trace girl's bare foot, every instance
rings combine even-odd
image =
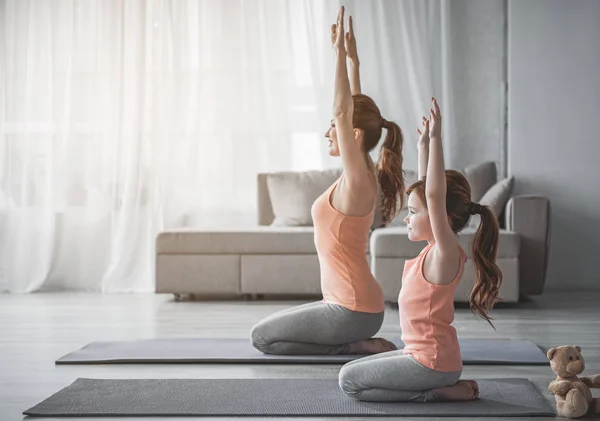
[[[460,380],[454,385],[431,390],[436,400],[445,401],[467,401],[477,399],[479,396],[479,390],[477,382],[473,380]]]
[[[369,338],[371,339],[355,342],[350,344],[350,353],[355,354],[375,354],[379,353],[393,351],[398,349],[392,342],[382,338]]]

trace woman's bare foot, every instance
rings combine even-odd
[[[456,384],[451,386],[433,389],[432,392],[436,399],[442,401],[467,401],[477,399],[479,396],[479,390],[477,382],[473,380],[459,380]]]
[[[369,338],[371,339],[355,342],[350,344],[350,353],[355,354],[375,354],[379,353],[393,351],[398,349],[392,342],[382,338]]]
[[[475,394],[475,398],[479,398],[479,390],[478,383],[474,380],[463,380],[465,381],[471,384],[471,385],[473,389]]]

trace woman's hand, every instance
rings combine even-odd
[[[344,18],[344,7],[342,6],[338,14],[337,23],[332,25],[331,30],[331,38],[332,44],[335,49],[340,52],[345,52],[344,37],[344,26],[343,22]]]

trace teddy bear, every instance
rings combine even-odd
[[[591,393],[590,388],[600,388],[600,375],[596,375],[588,377],[577,377],[585,370],[585,363],[579,346],[560,346],[548,350],[547,357],[550,361],[551,368],[557,376],[555,380],[550,383],[548,390],[555,396],[556,402],[557,415],[566,418],[577,418],[585,415],[600,414],[600,398],[593,398]]]

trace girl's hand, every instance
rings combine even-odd
[[[343,23],[344,15],[344,7],[342,6],[338,14],[337,23],[332,25],[331,30],[331,39],[333,47],[338,51],[345,51],[344,40],[344,27]]]
[[[430,142],[429,131],[430,131],[429,126],[429,120],[425,117],[423,115],[422,120],[422,129],[421,131],[418,127],[416,130],[419,136],[418,147],[428,147]]]
[[[439,106],[435,98],[432,98],[433,107],[430,111],[430,127],[429,134],[431,138],[441,139],[441,124],[442,126],[441,118],[441,114]]]

